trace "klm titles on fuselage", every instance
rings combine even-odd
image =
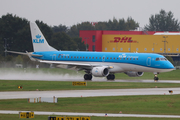
[[[44,39],[40,39],[41,37],[42,36],[38,34],[37,36],[36,34],[36,39],[33,39],[33,43],[44,43]]]

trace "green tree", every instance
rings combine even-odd
[[[67,33],[68,29],[65,25],[59,24],[61,25],[52,27],[53,32],[63,32]]]
[[[0,46],[4,48],[6,46],[8,50],[19,51],[23,51],[23,53],[26,49],[28,51],[32,51],[32,44],[30,44],[31,39],[30,37],[29,26],[29,22],[25,19],[23,19],[15,15],[14,16],[11,14],[6,14],[8,15],[3,15],[1,19],[0,17]],[[4,54],[4,51],[1,47],[0,52],[1,55]]]
[[[70,37],[79,37],[79,31],[82,30],[95,30],[94,26],[91,26],[93,25],[89,22],[83,22],[83,23],[75,25],[74,25],[69,29],[68,34]]]
[[[76,45],[75,41],[72,40],[66,33],[62,32],[56,32],[58,33],[54,33],[50,42],[51,45],[58,50],[76,50],[77,49],[77,45]]]
[[[180,29],[179,29],[180,27],[179,26],[180,24],[178,20],[174,18],[174,16],[172,12],[171,11],[167,12],[164,10],[160,10],[160,13],[159,14],[151,15],[151,17],[149,19],[149,25],[145,25],[145,28],[144,29],[148,31],[179,31]]]
[[[18,55],[15,60],[15,63],[18,64],[22,64],[23,63],[23,59],[21,55]]]
[[[74,42],[75,42],[77,47],[76,50],[81,51],[86,51],[86,47],[84,43],[84,40],[82,43],[82,38],[78,37],[73,37],[75,38],[72,38]],[[87,45],[87,47],[88,47],[88,46]]]

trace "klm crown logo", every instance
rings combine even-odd
[[[41,35],[37,34],[39,35],[36,35],[37,40],[38,39],[41,38]]]
[[[36,39],[33,39],[33,43],[44,43],[44,39],[40,39],[41,37],[42,36],[38,34],[37,36],[36,34]]]

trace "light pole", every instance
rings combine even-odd
[[[86,52],[87,50],[87,39],[90,39],[88,37],[86,38],[87,37],[83,38],[86,39]]]

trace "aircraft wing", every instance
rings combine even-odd
[[[66,65],[70,67],[75,67],[81,70],[84,69],[92,69],[94,67],[102,66],[101,64],[93,64],[86,62],[88,63],[76,62],[72,61],[74,62],[71,61],[53,61],[41,60],[38,62],[52,64],[56,64],[58,68],[59,65]],[[112,68],[109,66],[107,66],[107,68]],[[103,67],[104,66],[106,65],[103,65]]]
[[[91,67],[100,66],[99,64],[95,64],[85,63],[78,62],[64,61],[50,61],[44,60],[40,60],[40,62],[44,63],[55,64],[59,64],[68,65],[81,66]]]

